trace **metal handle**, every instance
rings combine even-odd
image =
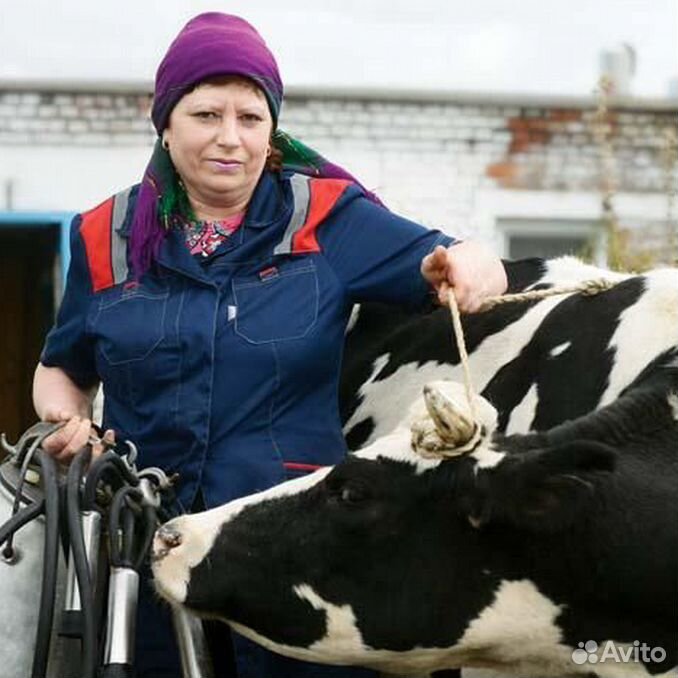
[[[172,611],[175,632],[180,653],[183,678],[214,678],[214,672],[206,640],[200,619],[182,608],[173,606]]]
[[[96,583],[101,529],[101,515],[96,511],[86,511],[81,514],[81,518],[86,554],[89,566],[90,580]],[[80,594],[77,582],[73,555],[71,551],[68,565],[66,595],[64,606],[65,611],[78,611],[82,610]]]
[[[111,572],[109,584],[108,615],[104,660],[104,665],[113,664],[133,665],[134,657],[134,647],[135,627],[139,585],[139,574],[130,568],[111,568]]]

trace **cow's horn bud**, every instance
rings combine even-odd
[[[473,420],[467,402],[454,391],[458,389],[446,388],[447,393],[435,386],[427,385],[424,388],[424,398],[427,410],[442,440],[455,446],[464,445],[470,441],[474,434],[477,425]],[[457,386],[451,382],[450,386]]]
[[[463,385],[455,382],[437,382],[424,386],[424,401],[429,417],[414,422],[412,429],[413,446],[422,455],[428,457],[437,457],[456,456],[475,449],[482,438],[490,435],[496,427],[497,413],[493,406],[481,396],[474,396],[474,404],[477,420],[472,415]]]

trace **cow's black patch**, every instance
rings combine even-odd
[[[359,449],[364,442],[370,438],[375,428],[375,424],[372,418],[366,418],[351,428],[345,436],[347,445],[350,450],[354,450]]]
[[[541,286],[537,284],[547,271],[547,261],[541,258],[527,258],[519,260],[503,260],[504,267],[506,272],[508,285],[507,292],[511,294],[520,292],[530,288],[538,289]],[[549,285],[540,285],[544,287]]]
[[[592,296],[573,295],[565,299],[547,314],[527,344],[516,358],[502,367],[483,391],[483,395],[496,406],[500,414],[499,429],[503,431],[513,410],[523,399],[532,386],[536,385],[538,396],[537,408],[531,426],[534,430],[545,430],[561,422],[579,417],[596,408],[607,386],[614,359],[614,351],[607,347],[618,325],[621,313],[637,302],[644,289],[643,278],[633,278],[617,285],[606,293]],[[553,358],[550,352],[563,343],[569,343],[568,349]]]

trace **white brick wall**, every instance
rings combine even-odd
[[[543,218],[560,213],[560,205],[575,196],[590,196],[595,207],[586,218],[592,222],[598,217],[599,155],[591,134],[590,119],[593,102],[532,101],[444,96],[414,102],[414,97],[339,95],[307,93],[287,96],[280,123],[285,129],[357,175],[367,187],[376,190],[391,209],[413,219],[465,237],[478,231],[500,243],[493,224],[502,217],[521,218],[521,214],[487,216],[487,196],[509,192],[553,196]],[[151,100],[145,92],[17,91],[0,90],[0,188],[14,209],[79,210],[92,206],[122,186],[139,180],[155,136],[147,116]],[[662,131],[668,126],[676,126],[678,112],[675,105],[635,102],[614,112],[614,145],[620,194],[660,197],[666,177],[661,164]],[[627,223],[653,225],[666,216],[659,207],[653,206],[649,215],[621,215]]]

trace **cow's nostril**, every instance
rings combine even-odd
[[[180,532],[175,528],[169,525],[164,525],[159,528],[156,534],[166,548],[171,549],[179,546],[182,542],[182,537]]]

